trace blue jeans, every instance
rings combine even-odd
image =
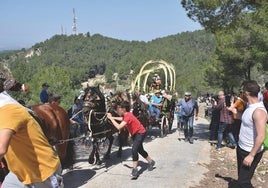
[[[234,137],[230,129],[230,126],[232,125],[222,122],[221,121],[219,125],[218,136],[218,141],[217,148],[221,148],[221,146],[223,138],[223,134],[226,128],[228,136],[230,144],[229,142],[229,145],[236,146],[235,138]]]
[[[191,138],[193,135],[193,130],[194,116],[189,116],[191,117],[187,116],[183,116],[182,119],[182,123],[184,130],[184,134],[185,138]]]
[[[161,113],[159,108],[155,106],[150,106],[149,110],[151,118],[152,117],[155,115],[156,115],[156,120],[160,120],[160,113]]]

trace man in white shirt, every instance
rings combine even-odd
[[[242,118],[242,122],[239,136],[239,140],[237,150],[238,177],[238,183],[241,188],[252,188],[251,180],[254,174],[254,172],[263,155],[263,143],[265,139],[266,133],[267,112],[264,106],[263,102],[258,99],[258,95],[260,88],[256,81],[250,81],[245,81],[242,86],[243,92],[243,99],[248,103],[248,107],[244,112]]]

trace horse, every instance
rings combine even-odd
[[[65,168],[69,167],[74,164],[74,155],[73,157],[74,151],[74,145],[73,141],[70,141],[66,142],[63,140],[68,140],[70,136],[70,128],[71,124],[68,115],[65,110],[61,107],[57,105],[52,103],[53,104],[44,104],[31,106],[30,109],[34,112],[34,116],[41,127],[50,144],[55,147],[61,162],[63,168]]]
[[[44,133],[47,138],[55,143],[61,140],[68,139],[70,132],[70,120],[65,118],[69,115],[60,107],[54,104],[55,105],[36,105],[32,107],[32,110],[27,107],[28,112],[34,117]],[[0,88],[0,92],[7,91],[27,91],[27,87],[25,85],[18,82],[13,78],[6,74],[0,71],[0,82],[3,88]],[[73,154],[73,147],[72,143],[64,143],[61,145],[57,145],[56,148],[63,168],[71,166],[74,162],[72,154]],[[0,161],[1,166],[0,181],[1,183],[7,174],[9,170],[4,158]]]
[[[93,147],[92,151],[89,156],[88,161],[91,164],[95,163],[99,165],[103,162],[100,160],[99,149],[99,140],[105,138],[109,139],[109,144],[108,149],[104,157],[105,159],[109,159],[114,138],[113,135],[118,131],[106,117],[107,110],[106,109],[106,100],[103,94],[98,87],[90,87],[88,86],[85,90],[85,96],[83,100],[84,101],[83,114],[85,122],[88,124],[89,131],[92,138]],[[123,130],[119,134],[119,144],[118,157],[121,157],[122,146],[123,140],[129,137]]]
[[[132,109],[132,111],[134,116],[137,117],[137,118],[142,124],[145,128],[148,128],[149,126],[149,120],[150,118],[148,110],[148,105],[147,105],[140,100],[139,95],[138,93],[134,93],[133,97],[132,98],[133,103],[132,106],[133,111]]]

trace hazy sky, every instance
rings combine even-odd
[[[72,9],[75,8],[77,19],[77,29],[78,33],[83,33],[90,32],[91,35],[97,33],[114,38],[126,40],[130,40],[149,41],[156,38],[179,33],[185,31],[193,31],[201,28],[200,24],[194,22],[187,17],[185,10],[181,7],[180,0],[42,0],[1,0],[0,5],[0,50],[3,49],[29,47],[35,43],[46,40],[56,34],[61,34],[61,26],[68,35],[72,34],[72,28],[73,16]]]

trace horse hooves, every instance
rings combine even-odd
[[[102,163],[102,161],[101,160],[97,160],[95,164],[97,165],[101,165]]]
[[[120,152],[118,152],[117,155],[118,158],[121,158],[122,157],[122,153]]]
[[[94,158],[92,157],[93,158],[89,158],[88,161],[89,164],[93,164],[94,162]]]

